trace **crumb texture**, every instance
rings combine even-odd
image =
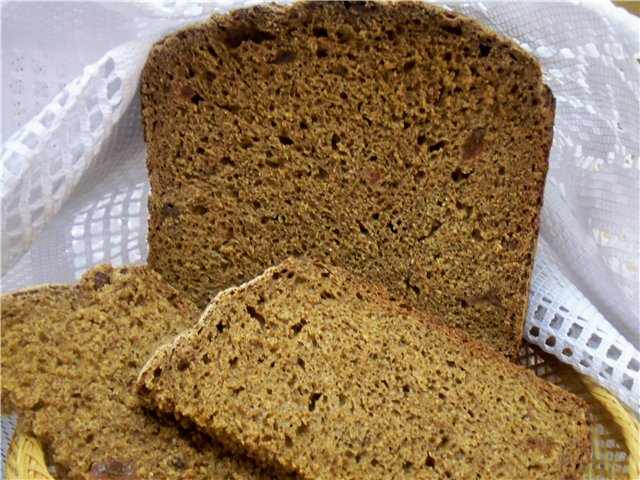
[[[196,322],[199,309],[162,282],[156,273],[147,267],[131,266],[116,268],[102,265],[87,272],[77,286],[46,286],[2,296],[2,413],[20,413],[19,431],[33,434],[43,443],[48,464],[54,466],[57,479],[105,480],[222,478],[227,479],[269,479],[250,463],[230,456],[218,445],[201,434],[144,412],[136,395],[134,385],[139,371],[155,348]]]
[[[154,48],[141,78],[150,185],[149,264],[203,308],[217,291],[243,282],[290,256],[304,255],[365,274],[414,305],[432,312],[512,357],[521,339],[553,123],[553,98],[542,83],[539,65],[527,53],[468,19],[424,4],[405,2],[396,4],[315,2],[286,7],[258,7],[213,17],[209,22],[171,36]]]
[[[155,353],[138,380],[138,393],[162,412],[184,416],[231,448],[309,479],[430,478],[579,479],[584,470],[591,446],[586,407],[580,399],[534,376],[458,330],[451,329],[358,276],[341,269],[301,259],[290,259],[245,285],[220,292],[195,326]]]

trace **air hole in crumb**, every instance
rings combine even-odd
[[[459,25],[455,25],[449,24],[450,25],[445,25],[441,26],[442,29],[450,34],[458,36],[462,34],[462,29]]]
[[[280,136],[278,137],[281,144],[286,145],[291,145],[294,143],[293,141],[290,137],[286,136]]]
[[[403,467],[403,469],[405,473],[410,471],[411,470],[413,465],[412,462],[406,461],[408,462],[404,462]]]
[[[473,172],[472,171],[468,173],[463,172],[460,168],[458,168],[452,172],[451,177],[454,182],[460,182],[460,181],[468,179]]]
[[[402,388],[402,390],[405,395],[409,393],[410,392],[410,388],[408,384],[405,384]]]
[[[282,65],[292,63],[296,58],[296,53],[288,50],[280,50],[276,55],[272,62],[278,65]]]
[[[228,48],[233,49],[238,47],[247,40],[257,44],[260,44],[266,41],[274,40],[276,37],[272,33],[258,29],[256,25],[252,23],[245,24],[242,24],[229,28],[225,32],[226,36],[223,41]]]
[[[316,56],[319,58],[324,58],[328,56],[328,52],[324,49],[318,49],[316,52]]]
[[[357,221],[359,227],[360,233],[365,234],[363,235],[367,235],[369,234],[369,230],[359,221]]]
[[[266,324],[266,321],[264,316],[255,309],[256,308],[250,305],[247,305],[246,308],[247,313],[258,322],[261,328],[265,328]]]
[[[179,360],[177,366],[177,370],[181,372],[186,370],[189,367],[190,363],[188,359],[183,358]]]
[[[323,300],[330,299],[334,299],[337,297],[330,292],[326,290],[323,290],[320,295]]]
[[[288,435],[285,435],[285,448],[291,448],[293,447],[293,443],[291,439]]]
[[[302,358],[298,358],[297,361],[298,366],[304,370],[305,370],[306,363],[305,362]]]
[[[428,454],[425,462],[425,466],[430,468],[434,468],[435,466],[435,461],[433,457],[432,457]]]
[[[302,129],[308,129],[308,126],[306,122],[302,121],[299,123],[299,127]]]
[[[410,60],[404,64],[403,69],[404,72],[407,73],[414,69],[416,65],[416,64],[415,60]]]
[[[309,398],[309,402],[308,405],[309,412],[313,412],[315,410],[316,402],[321,398],[322,394],[323,393],[312,393]]]
[[[331,139],[331,144],[333,149],[336,150],[337,148],[338,142],[339,144],[341,140],[340,136],[335,133],[333,133]]]
[[[232,396],[236,397],[237,396],[243,391],[246,389],[243,387],[240,387],[232,389]]]
[[[326,28],[322,27],[313,27],[312,32],[313,36],[320,38],[321,37],[328,37],[328,32]]]
[[[348,25],[343,25],[336,31],[336,35],[338,42],[342,44],[350,41],[354,37],[355,33],[352,28]]]
[[[233,368],[237,365],[238,359],[237,355],[236,357],[231,358],[228,362],[230,367]]]
[[[500,166],[498,170],[498,174],[502,176],[503,175],[505,174],[505,168],[502,166]]]
[[[471,235],[474,240],[478,241],[482,241],[484,240],[480,231],[481,230],[475,229],[474,228]]]
[[[219,333],[222,333],[226,328],[226,324],[225,326],[222,322],[218,322],[220,323],[216,324],[216,328]]]
[[[300,332],[307,323],[308,322],[304,319],[301,319],[299,322],[291,326],[291,330],[295,333],[293,334],[299,334]]]
[[[456,201],[456,207],[458,210],[462,210],[464,213],[464,218],[468,218],[471,215],[473,208],[472,206],[466,205],[460,202],[461,201]]]
[[[463,308],[467,308],[468,306],[468,302],[464,299],[460,299],[460,306]]]
[[[207,50],[211,56],[215,58],[219,58],[219,57],[216,51],[211,45],[207,45]]]
[[[417,137],[417,141],[418,145],[423,145],[426,141],[426,137],[424,135],[420,135]]]
[[[203,364],[205,365],[209,365],[211,362],[211,360],[208,354],[209,353],[205,353],[201,358]]]
[[[162,213],[164,217],[173,218],[177,218],[179,217],[181,213],[179,208],[170,203],[168,203],[162,208]]]
[[[196,152],[196,153],[200,154],[204,154],[205,152],[204,148],[200,147],[197,147]]]
[[[485,44],[480,44],[480,57],[485,57],[489,55],[492,49],[493,48],[489,45]]]
[[[345,92],[341,92],[340,95],[341,99],[345,100],[345,102],[348,98],[348,96]]]
[[[196,105],[198,105],[203,99],[203,98],[200,94],[196,93],[191,99],[191,102]]]
[[[161,367],[157,367],[153,372],[153,376],[156,378],[160,376],[162,373],[162,369]]]
[[[445,147],[446,143],[445,141],[441,141],[436,143],[435,144],[428,147],[428,150],[430,153],[438,151]]]
[[[235,162],[228,157],[229,156],[223,156],[221,160],[221,164],[225,166],[231,166],[231,167],[235,166]]]
[[[209,209],[204,206],[200,205],[197,205],[192,208],[192,212],[197,215],[203,215],[207,213]]]
[[[376,212],[372,214],[372,219],[375,220],[379,220],[380,214]]]
[[[94,440],[94,434],[90,433],[85,438],[85,443],[89,444],[93,442]]]

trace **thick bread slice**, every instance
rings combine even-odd
[[[160,411],[186,417],[230,447],[247,452],[259,461],[283,467],[309,479],[449,478],[576,479],[583,474],[591,445],[585,404],[575,396],[548,383],[456,330],[413,308],[360,277],[341,269],[301,260],[288,260],[241,287],[220,292],[195,326],[155,353],[145,366],[137,383],[140,394]]]
[[[287,7],[265,6],[232,12],[168,37],[153,48],[142,76],[142,100],[150,181],[149,264],[203,309],[216,291],[238,285],[291,255],[303,255],[364,274],[415,306],[430,311],[508,355],[516,355],[525,316],[554,116],[554,99],[541,80],[540,66],[530,54],[467,18],[420,2],[375,3],[311,2]]]
[[[50,465],[55,466],[56,478],[97,480],[104,479],[194,479],[198,478],[251,479],[270,478],[249,462],[229,455],[218,445],[197,432],[183,428],[144,412],[135,393],[134,384],[141,367],[154,349],[194,323],[199,311],[195,305],[181,298],[175,290],[162,282],[156,273],[146,267],[132,266],[118,268],[102,265],[87,272],[77,286],[45,286],[2,296],[2,413],[19,412],[21,420],[21,429],[34,434],[43,443]]]

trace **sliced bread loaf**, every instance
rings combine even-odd
[[[303,478],[323,479],[438,478],[578,479],[583,473],[591,446],[585,404],[576,397],[548,383],[456,330],[413,308],[363,278],[338,268],[302,260],[289,260],[248,283],[219,293],[194,327],[157,351],[144,367],[137,385],[143,399],[163,412],[187,418],[237,451],[246,451],[256,459],[297,473]]]
[[[163,284],[157,274],[146,267],[132,266],[114,269],[104,264],[87,272],[77,286],[45,286],[2,296],[2,413],[19,412],[22,431],[32,433],[43,443],[47,457],[58,479],[107,480],[213,478],[236,479],[270,478],[251,463],[229,455],[217,444],[195,431],[183,428],[144,412],[135,393],[134,384],[141,366],[155,348],[195,322],[199,311],[194,304],[181,298],[174,289]]]
[[[233,12],[170,36],[154,47],[142,75],[142,103],[150,183],[149,264],[202,308],[218,290],[249,280],[271,265],[300,254],[362,273],[413,305],[430,311],[508,355],[515,355],[522,334],[554,115],[554,98],[542,82],[539,64],[531,55],[468,18],[419,2],[308,2],[287,7],[263,6]]]

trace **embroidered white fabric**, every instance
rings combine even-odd
[[[204,20],[211,13],[259,3],[255,1],[230,0],[212,3],[160,2],[10,2],[2,4],[2,176],[1,181],[2,293],[37,284],[73,282],[89,267],[101,262],[140,263],[146,259],[147,182],[137,89],[140,72],[152,44],[188,23]],[[640,413],[639,240],[640,106],[640,20],[607,2],[585,3],[567,2],[449,3],[443,6],[462,12],[512,38],[541,60],[545,81],[557,97],[556,124],[526,327],[524,337],[614,392],[630,408]],[[2,461],[14,425],[9,417],[2,417]]]

